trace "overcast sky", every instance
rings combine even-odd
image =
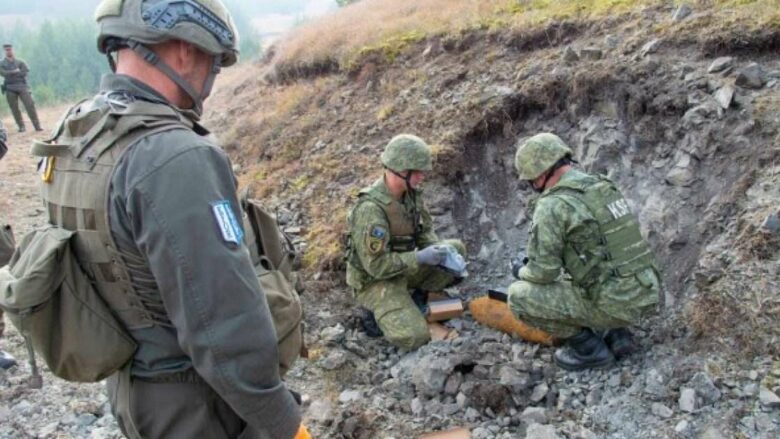
[[[297,22],[320,16],[337,7],[335,0],[223,0],[234,12],[249,15],[261,34],[277,34],[288,29]],[[100,0],[0,0],[0,25],[9,25],[19,21],[26,23],[35,23],[43,20],[69,17],[73,18],[77,17],[90,18],[96,6]]]

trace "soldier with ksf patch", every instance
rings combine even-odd
[[[554,353],[554,362],[568,371],[609,366],[618,358],[633,352],[634,346],[629,327],[654,310],[659,300],[660,279],[651,250],[641,234],[636,216],[632,213],[626,200],[611,180],[601,176],[592,176],[572,167],[572,150],[555,134],[543,133],[534,136],[522,143],[516,153],[515,163],[520,179],[528,182],[541,196],[536,202],[527,245],[527,254],[523,254],[512,262],[513,275],[520,280],[508,287],[509,305],[518,318],[565,341],[565,345]],[[604,339],[599,333],[608,330]]]
[[[372,313],[380,330],[389,342],[403,349],[414,349],[428,342],[430,335],[426,320],[410,294],[411,289],[422,291],[438,291],[454,283],[457,277],[438,267],[453,248],[461,255],[465,255],[465,247],[460,240],[439,240],[433,229],[432,219],[424,204],[420,187],[426,172],[432,171],[432,160],[429,146],[420,137],[403,134],[391,139],[380,158],[385,170],[384,175],[371,185],[361,190],[357,202],[348,217],[350,243],[347,255],[347,284],[353,288],[359,304]]]
[[[123,434],[131,438],[246,438],[289,439],[303,433],[299,403],[280,378],[277,339],[269,307],[243,240],[242,216],[236,193],[236,182],[228,156],[210,138],[206,129],[198,123],[204,103],[221,68],[237,63],[239,39],[232,18],[220,0],[102,0],[95,14],[99,26],[98,49],[109,57],[113,73],[103,76],[100,93],[70,109],[48,142],[35,142],[32,153],[46,158],[42,165],[42,195],[51,225],[74,233],[71,245],[81,268],[138,347],[126,365],[107,380],[112,408]]]

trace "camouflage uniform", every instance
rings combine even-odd
[[[510,307],[519,318],[560,338],[570,338],[584,328],[604,329],[625,327],[636,323],[644,315],[655,308],[658,301],[660,282],[648,249],[630,262],[589,258],[605,249],[599,241],[603,235],[598,222],[594,216],[593,207],[584,203],[582,195],[598,185],[612,185],[607,179],[592,176],[572,168],[563,175],[556,185],[545,192],[536,203],[528,243],[528,263],[519,272],[521,280],[512,284],[508,289]],[[618,196],[619,218],[627,218],[623,230],[638,233],[638,226],[621,195],[614,189]],[[588,271],[587,275],[572,280],[572,271],[581,274]],[[589,270],[584,268],[590,260],[594,261]]]
[[[401,200],[395,200],[385,184],[384,178],[380,178],[372,185],[361,190],[357,203],[349,215],[350,243],[347,268],[347,282],[354,290],[359,303],[374,313],[377,323],[387,339],[393,344],[404,349],[414,349],[428,342],[430,338],[426,320],[411,298],[408,290],[416,288],[426,291],[441,290],[456,281],[454,276],[438,268],[418,264],[414,251],[436,244],[448,244],[455,248],[461,255],[465,255],[465,247],[460,240],[440,240],[435,233],[430,215],[425,207],[419,190],[405,192]],[[413,165],[400,164],[408,169]]]

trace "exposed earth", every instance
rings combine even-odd
[[[368,57],[350,70],[305,70],[292,76],[270,60],[236,69],[222,78],[205,119],[232,157],[241,183],[274,208],[304,255],[306,333],[311,358],[301,359],[287,377],[290,387],[304,394],[305,421],[316,438],[407,438],[456,427],[468,427],[473,438],[780,438],[780,270],[780,33],[776,30],[751,30],[719,25],[707,9],[679,15],[679,8],[648,8],[634,13],[587,22],[557,21],[536,32],[478,30],[447,38],[433,37],[417,42],[390,62],[380,56]],[[355,322],[353,301],[343,281],[340,237],[346,212],[356,190],[379,175],[377,158],[386,140],[400,132],[414,132],[435,144],[435,171],[425,189],[440,237],[463,237],[469,245],[469,280],[448,292],[467,300],[483,295],[488,287],[505,288],[510,281],[507,260],[524,244],[532,195],[514,177],[512,159],[517,140],[540,131],[554,131],[572,145],[584,170],[606,173],[619,184],[639,216],[665,277],[663,307],[634,331],[643,349],[611,369],[576,373],[561,371],[550,363],[553,348],[530,344],[484,327],[465,316],[446,323],[459,334],[454,340],[433,342],[414,352],[401,352],[380,339],[368,339]],[[19,366],[0,374],[0,438],[119,438],[102,386],[65,383],[46,373],[42,390],[28,388],[29,365],[21,336],[10,326],[0,345],[21,360]],[[17,134],[9,117],[11,152],[0,164],[0,214],[20,235],[44,223],[44,212],[37,199],[35,160],[25,153],[34,133]],[[41,110],[44,127],[52,127],[64,108]]]

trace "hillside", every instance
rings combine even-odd
[[[380,430],[399,437],[461,424],[476,428],[475,437],[517,437],[525,407],[544,405],[559,435],[574,437],[769,437],[777,432],[778,411],[765,409],[743,371],[757,371],[755,386],[772,388],[778,368],[778,236],[760,226],[778,209],[777,170],[780,15],[776,2],[730,1],[693,2],[683,7],[669,2],[602,1],[580,2],[387,2],[367,0],[302,29],[276,47],[264,63],[240,74],[214,97],[211,119],[236,163],[242,184],[286,214],[290,230],[299,231],[309,283],[307,294],[313,350],[325,357],[300,371],[304,385],[329,389],[331,402],[316,401],[335,411],[323,421],[326,437],[373,437]],[[464,341],[424,348],[410,357],[426,365],[464,350],[467,355],[488,355],[487,377],[498,377],[503,367],[529,362],[528,393],[544,384],[550,393],[537,404],[515,394],[513,402],[486,410],[473,386],[464,393],[469,402],[455,401],[459,393],[426,392],[424,385],[396,369],[409,359],[379,342],[365,343],[350,325],[351,297],[344,287],[341,236],[356,191],[381,173],[377,158],[387,140],[399,132],[416,133],[435,145],[434,177],[425,185],[440,236],[463,236],[469,244],[471,280],[456,291],[466,298],[482,295],[487,287],[505,287],[510,281],[506,260],[524,243],[527,224],[525,209],[533,195],[515,181],[512,159],[517,140],[540,131],[555,131],[574,146],[583,168],[612,176],[622,187],[638,213],[665,275],[665,307],[642,328],[646,354],[614,371],[570,376],[545,367],[549,352],[522,357],[523,344],[503,339],[494,352],[468,345],[473,340],[492,340],[467,320],[459,323]],[[461,376],[466,382],[486,380],[466,364],[448,366],[443,377]],[[679,400],[685,388],[697,388],[696,412],[687,413]],[[345,401],[344,389],[361,391],[358,401]],[[330,339],[343,324],[347,333]]]
[[[287,378],[291,387],[305,395],[305,423],[317,438],[413,438],[429,432],[465,426],[474,439],[547,438],[737,438],[766,439],[780,437],[780,180],[780,3],[776,0],[707,0],[686,2],[618,0],[463,0],[365,0],[303,26],[269,50],[263,62],[225,70],[207,104],[206,122],[231,156],[241,185],[274,209],[302,253],[308,360],[300,360]],[[635,331],[642,351],[606,370],[566,374],[550,364],[553,349],[526,343],[476,324],[469,316],[447,322],[460,336],[406,353],[357,329],[354,300],[345,286],[342,237],[347,213],[358,190],[382,173],[378,157],[390,137],[403,132],[418,134],[434,146],[434,170],[425,183],[426,198],[440,237],[462,237],[468,244],[469,279],[449,292],[468,300],[511,283],[507,260],[525,243],[532,192],[517,182],[512,161],[518,140],[541,131],[554,131],[572,146],[583,169],[607,174],[620,185],[641,221],[664,276],[663,307]],[[47,377],[43,392],[24,387],[30,367],[24,364],[0,376],[0,437],[117,437],[117,430],[99,386],[76,386]],[[42,219],[28,175],[34,161],[15,150],[0,168],[0,188],[12,188],[11,219],[23,233]],[[20,358],[25,356],[21,337],[13,331],[4,345]],[[29,137],[12,134],[12,141],[29,142]],[[57,114],[46,111],[50,124]]]

